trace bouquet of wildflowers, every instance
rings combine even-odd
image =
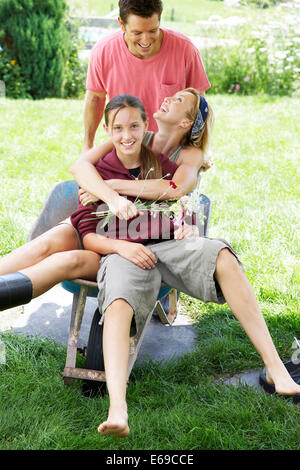
[[[151,201],[142,201],[137,197],[134,202],[136,207],[139,212],[149,212],[154,217],[161,215],[169,217],[173,220],[175,226],[179,226],[183,224],[186,217],[192,217],[196,212],[202,224],[204,221],[204,216],[199,213],[200,209],[200,191],[197,187],[193,192],[178,199],[172,198],[162,201],[155,200]],[[106,210],[102,211],[98,211],[91,213],[98,218],[104,218],[102,229],[109,223],[110,217],[114,215],[110,210]],[[165,195],[169,190],[171,188],[175,189],[178,186],[172,181],[169,182],[170,187],[163,195]]]

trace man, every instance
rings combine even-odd
[[[120,15],[119,20],[121,30],[113,33],[98,42],[92,50],[87,77],[87,88],[84,113],[85,136],[84,141],[84,151],[93,147],[95,134],[102,118],[107,93],[111,99],[115,95],[126,93],[137,96],[144,104],[149,121],[149,130],[157,131],[156,123],[152,114],[158,109],[165,97],[172,96],[175,92],[188,87],[193,87],[204,93],[210,86],[199,52],[187,37],[177,32],[160,27],[160,19],[162,11],[162,0],[119,0]]]

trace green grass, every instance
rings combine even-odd
[[[64,385],[60,374],[64,367],[66,350],[49,339],[19,337],[11,334],[2,334],[6,347],[7,364],[1,368],[0,399],[0,449],[284,449],[298,449],[300,408],[280,397],[268,396],[247,387],[234,388],[222,385],[217,378],[252,369],[261,369],[261,359],[226,305],[205,304],[182,295],[183,308],[196,320],[198,339],[194,350],[179,361],[164,366],[151,362],[142,367],[135,367],[128,390],[129,415],[132,433],[126,441],[99,436],[95,429],[107,413],[108,398],[86,399],[81,393],[79,381],[69,388]],[[299,254],[299,239],[296,230],[299,207],[297,188],[299,184],[298,164],[300,149],[300,100],[295,98],[220,96],[208,96],[216,116],[213,144],[215,167],[202,177],[202,191],[212,199],[213,207],[210,225],[210,236],[226,238],[238,252],[261,306],[265,318],[282,359],[291,359],[293,337],[300,337],[299,292],[299,272],[296,267]],[[56,181],[71,178],[68,168],[79,155],[83,140],[82,101],[53,100],[25,101],[1,100],[0,105],[3,118],[0,123],[0,172],[2,179],[0,190],[0,256],[25,242],[28,233],[51,187]],[[104,140],[104,132],[100,130],[96,142]]]

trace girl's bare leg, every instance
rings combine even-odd
[[[276,392],[280,394],[293,395],[300,392],[300,386],[293,381],[283,364],[276,350],[264,319],[253,291],[246,277],[242,271],[235,258],[227,248],[220,251],[217,259],[215,275],[228,305],[237,319],[239,321],[261,357],[266,367],[267,375],[267,380],[275,385]]]
[[[103,349],[106,379],[110,402],[108,418],[98,428],[99,433],[104,435],[111,434],[120,437],[126,437],[129,433],[126,397],[126,391],[128,371],[129,349],[129,338],[130,326],[133,314],[133,311],[130,305],[122,299],[117,299],[106,309],[103,334]]]

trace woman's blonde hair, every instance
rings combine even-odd
[[[208,148],[209,142],[214,121],[214,117],[212,109],[208,104],[208,111],[204,126],[200,131],[198,135],[192,137],[191,135],[193,126],[189,129],[183,137],[180,144],[183,146],[191,145],[203,151],[204,155]],[[186,114],[188,119],[194,122],[197,116],[199,110],[200,102],[200,92],[194,88],[190,87],[181,91],[188,92],[192,94],[196,97],[196,101],[194,105]]]

